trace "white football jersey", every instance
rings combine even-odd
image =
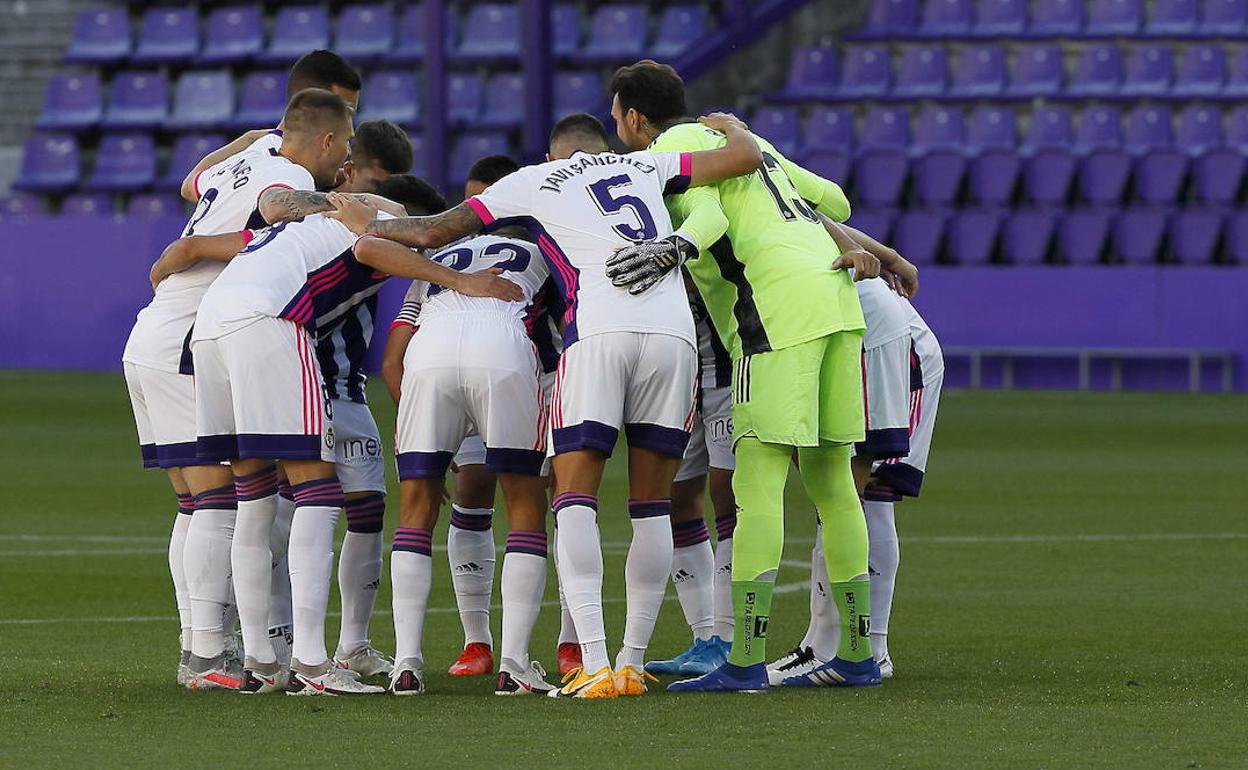
[[[251,147],[206,170],[196,180],[201,198],[182,235],[216,235],[265,225],[257,209],[259,197],[267,189],[274,186],[303,190],[314,190],[314,181],[309,171],[279,155],[272,142],[261,139]],[[154,298],[139,314],[123,354],[123,361],[172,372],[179,371],[185,341],[204,293],[225,267],[221,262],[203,262],[185,271],[169,276],[156,289]]]
[[[856,282],[854,285],[857,290],[866,324],[866,329],[863,342],[864,349],[875,349],[910,333],[909,314],[914,309],[907,310],[908,303],[893,291],[882,278],[874,278]]]
[[[527,322],[528,308],[548,278],[548,269],[537,247],[529,242],[486,235],[468,239],[433,255],[431,259],[453,270],[470,273],[495,268],[505,271],[501,276],[519,285],[525,295],[521,301],[510,302],[486,297],[469,297],[425,281],[414,281],[404,299],[405,318],[414,326],[441,315],[469,312],[501,312]],[[407,309],[414,305],[414,312]]]
[[[522,168],[466,202],[490,229],[510,225],[526,226],[533,235],[566,302],[564,329],[565,347],[583,337],[614,331],[660,333],[679,337],[696,346],[694,326],[680,272],[673,271],[638,297],[612,285],[605,273],[606,260],[620,247],[673,234],[673,229],[662,196],[685,191],[690,181],[691,154],[639,152],[625,154],[576,152],[571,158]]]
[[[921,316],[909,301],[901,299],[901,304],[905,311],[909,326],[909,330],[913,340],[914,353],[919,359],[920,369],[925,380],[930,380],[935,375],[944,371],[943,353],[939,341]]]
[[[228,264],[204,296],[195,321],[192,340],[214,339],[246,326],[263,317],[285,318],[314,331],[321,325],[331,323],[377,290],[389,276],[357,261],[352,250],[358,237],[338,221],[316,214],[297,222],[280,223],[256,233],[253,240]],[[388,214],[380,211],[379,218],[390,218]]]

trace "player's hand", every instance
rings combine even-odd
[[[657,241],[646,241],[619,248],[606,262],[606,274],[614,286],[627,289],[630,294],[637,295],[643,293],[659,281],[669,272],[696,255],[696,248],[677,234]]]
[[[864,249],[856,248],[843,252],[832,264],[833,270],[852,268],[854,272],[854,282],[860,281],[871,278],[879,277],[881,270],[880,260]]]
[[[473,273],[461,273],[459,279],[449,288],[467,296],[492,298],[504,301],[520,301],[524,299],[523,291],[517,284],[500,276],[503,271],[497,267]]]
[[[918,268],[895,252],[890,256],[893,257],[882,264],[881,275],[895,292],[901,296],[908,299],[913,298],[919,290]]]
[[[377,209],[354,196],[335,192],[327,194],[327,200],[336,210],[325,213],[326,217],[338,220],[359,236],[371,231],[377,214]]]
[[[746,123],[731,113],[718,112],[714,112],[698,119],[700,123],[714,130],[724,133],[730,128],[736,128],[742,130],[749,130]]]

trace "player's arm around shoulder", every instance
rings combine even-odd
[[[168,245],[153,265],[149,273],[149,279],[154,290],[165,278],[173,274],[184,271],[203,261],[229,262],[254,238],[254,231],[244,230],[238,232],[204,236],[193,235],[179,238]]]
[[[690,156],[690,186],[694,187],[711,184],[752,173],[760,168],[763,162],[762,152],[754,138],[747,129],[744,123],[732,115],[724,113],[714,113],[699,119],[702,124],[722,133],[725,138],[724,146],[716,149],[693,152]]]
[[[204,171],[226,159],[248,148],[262,137],[271,132],[267,129],[257,129],[246,132],[236,139],[220,148],[211,152],[199,161],[185,176],[180,188],[180,196],[189,202],[194,203],[198,201],[200,196],[197,186],[197,180]]]

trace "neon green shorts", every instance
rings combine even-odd
[[[836,333],[784,349],[755,354],[734,362],[733,383],[733,443],[746,436],[753,436],[764,442],[803,447],[863,441],[865,428],[862,359],[862,330]]]

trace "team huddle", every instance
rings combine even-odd
[[[917,271],[896,252],[845,224],[851,207],[840,187],[792,163],[730,114],[688,118],[683,83],[672,68],[647,60],[619,69],[610,83],[617,136],[629,152],[613,154],[603,123],[587,113],[565,116],[553,128],[546,162],[523,167],[503,156],[484,157],[470,170],[463,203],[451,208],[433,186],[410,174],[413,147],[402,129],[383,120],[352,125],[361,79],[340,56],[319,50],[296,62],[289,78],[290,101],[278,128],[252,131],[206,157],[189,173],[181,193],[197,205],[183,233],[152,266],[153,301],[141,311],[122,355],[145,467],[165,468],[179,501],[168,553],[181,627],[178,681],[189,688],[303,695],[420,694],[426,682],[422,637],[433,576],[433,535],[451,474],[455,479],[447,551],[466,644],[449,674],[495,674],[496,694],[599,698],[644,694],[657,675],[682,675],[671,691],[758,691],[777,686],[871,686],[894,674],[886,636],[899,557],[893,505],[920,492],[944,373],[939,344],[907,299],[918,289]],[[365,370],[382,284],[392,276],[412,280],[386,341],[381,374],[399,409],[393,449],[401,490],[390,561],[396,653],[390,658],[370,644],[369,623],[381,575],[386,486],[384,444],[365,398]],[[792,651],[767,663],[767,625],[784,536],[783,490],[793,464],[818,512],[808,632]],[[603,560],[597,520],[599,485],[622,430],[627,452],[631,540],[625,567],[626,621],[612,659],[603,617]],[[553,554],[561,611],[557,685],[529,652]],[[693,642],[675,659],[647,662],[646,654],[669,580],[674,584]],[[489,626],[495,563],[493,514],[496,487],[505,501],[508,532],[501,570],[501,637],[496,645]],[[336,522],[348,519],[337,570],[343,621],[332,656],[325,641]],[[709,496],[717,538],[713,548],[705,512]]]

